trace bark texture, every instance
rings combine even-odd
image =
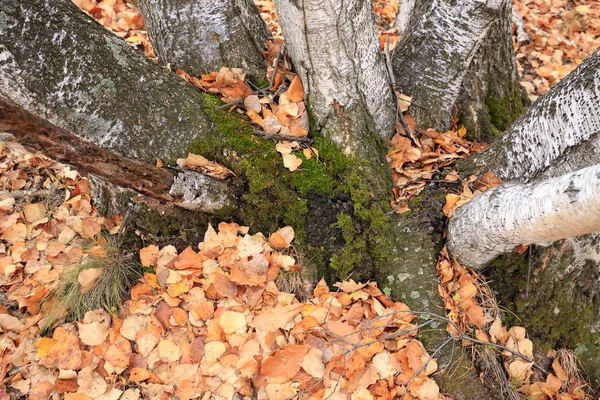
[[[387,141],[391,136],[395,125],[395,115],[391,87],[375,30],[371,1],[363,0],[338,1],[334,0],[276,0],[278,15],[287,44],[288,51],[303,83],[316,130],[331,138],[348,154],[357,154],[367,159],[382,160],[382,147],[375,144],[377,136]]]
[[[512,18],[513,12],[512,3],[508,2],[502,4],[497,17],[494,18],[482,44],[474,56],[463,80],[456,103],[460,125],[464,124],[467,129],[469,137],[473,140],[491,142],[496,138],[516,120],[530,103],[519,82],[512,36]]]
[[[395,49],[393,56],[393,65],[397,86],[402,93],[413,97],[413,105],[410,110],[419,128],[432,128],[444,130],[450,127],[453,106],[458,96],[465,75],[472,59],[483,42],[492,23],[498,18],[506,7],[506,0],[498,0],[483,2],[472,0],[430,0],[422,3],[418,9],[402,39]]]
[[[191,141],[202,140],[213,133],[214,125],[207,112],[203,96],[197,89],[148,59],[120,39],[113,35],[79,10],[69,0],[24,2],[17,0],[0,1],[0,98],[87,141],[116,151],[127,157],[137,158],[154,163],[158,157],[169,163],[184,155]]]
[[[600,130],[600,115],[597,111],[600,104],[600,50],[588,58],[574,71],[533,104],[501,137],[484,151],[457,165],[466,173],[474,172],[479,167],[490,168],[501,180],[515,180],[528,181],[535,177],[537,173],[551,165],[570,148],[587,141]]]
[[[407,29],[410,23],[411,18],[413,15],[413,9],[418,8],[416,5],[416,0],[399,0],[398,5],[398,10],[394,24],[394,26],[398,28],[400,33],[403,34]]]
[[[460,208],[449,222],[447,248],[460,262],[472,267],[482,267],[500,254],[511,251],[518,244],[548,244],[557,240],[586,234],[600,230],[600,164],[566,175],[540,182],[525,184],[504,184],[488,191]]]
[[[270,36],[269,32],[252,0],[229,0],[223,1],[201,0],[140,0],[139,3],[153,47],[161,63],[170,64],[173,69],[182,69],[194,76],[213,71],[218,71],[222,66],[239,68],[255,76],[264,77],[266,65],[261,52]]]

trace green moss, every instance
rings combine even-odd
[[[321,136],[315,137],[313,146],[319,151],[319,157],[308,160],[299,154],[303,161],[298,171],[291,172],[284,168],[280,153],[276,152],[274,142],[252,134],[252,128],[243,115],[218,108],[222,103],[215,96],[203,95],[208,103],[218,134],[212,135],[206,140],[192,142],[187,150],[217,161],[231,169],[235,174],[234,184],[239,188],[240,214],[235,217],[255,231],[272,232],[284,225],[291,225],[295,228],[297,250],[304,254],[306,260],[310,260],[319,275],[328,277],[333,280],[346,278],[353,271],[367,279],[372,276],[372,271],[384,264],[390,251],[389,236],[389,222],[383,210],[389,208],[389,203],[378,198],[373,192],[372,179],[386,180],[381,177],[375,176],[374,168],[366,162],[344,155],[333,141]],[[306,221],[312,197],[335,203],[342,201],[351,203],[349,212],[339,214],[335,225],[322,227],[341,238],[342,246],[335,239],[321,247],[310,246],[307,242]],[[218,215],[226,220],[229,209]]]
[[[517,82],[506,96],[501,97],[494,93],[491,93],[486,97],[485,102],[491,125],[491,130],[497,138],[503,131],[509,127],[512,122],[518,118],[525,109],[525,105],[523,101],[523,95],[519,84]]]

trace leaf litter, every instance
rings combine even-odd
[[[101,249],[102,231],[117,233],[121,217],[102,218],[90,203],[88,182],[68,167],[39,154],[32,154],[15,142],[2,142],[0,177],[5,199],[10,197],[12,188],[31,190],[55,190],[63,201],[55,207],[40,207],[38,202],[23,204],[17,200],[0,214],[1,252],[0,283],[7,296],[0,310],[3,360],[1,397],[13,392],[48,398],[54,393],[66,399],[193,398],[230,398],[237,394],[245,398],[282,399],[293,397],[310,399],[335,398],[375,399],[390,398],[404,390],[411,377],[427,362],[407,391],[415,399],[445,399],[431,377],[436,365],[417,338],[418,332],[409,308],[384,296],[375,283],[341,282],[333,292],[321,280],[308,300],[300,303],[293,294],[282,292],[273,284],[279,272],[298,268],[291,247],[295,235],[292,227],[284,227],[267,237],[259,233],[250,236],[248,229],[233,223],[220,223],[216,230],[209,226],[199,246],[179,252],[172,246],[148,246],[140,251],[141,265],[152,268],[157,274],[147,272],[131,290],[131,298],[118,310],[88,310],[79,321],[56,324],[51,336],[41,337],[46,316],[43,299],[69,268]],[[79,276],[74,285],[82,291],[95,284],[97,270]],[[11,232],[19,225],[18,234]]]
[[[122,217],[100,218],[89,203],[88,184],[66,166],[27,152],[12,142],[1,149],[7,160],[27,159],[21,164],[52,171],[52,178],[31,177],[17,163],[3,170],[0,184],[13,191],[38,187],[66,193],[53,208],[39,203],[26,203],[21,210],[18,196],[3,195],[0,201],[3,256],[0,260],[0,280],[8,299],[18,303],[17,318],[9,308],[0,305],[0,328],[3,332],[1,352],[19,371],[9,375],[6,360],[0,372],[3,384],[33,396],[47,397],[54,392],[69,398],[139,398],[142,393],[149,398],[195,398],[199,389],[217,398],[250,392],[250,382],[259,389],[260,398],[288,398],[292,396],[343,398],[350,392],[353,399],[390,398],[411,382],[405,398],[443,398],[430,376],[435,367],[416,338],[416,331],[397,336],[415,317],[402,303],[394,303],[379,292],[376,286],[343,282],[333,293],[321,282],[308,302],[300,304],[293,296],[279,291],[273,283],[277,270],[298,270],[293,257],[284,253],[291,241],[289,233],[274,233],[267,241],[261,234],[247,236],[247,228],[221,223],[217,234],[210,226],[202,248],[178,253],[173,246],[149,246],[139,252],[143,265],[156,268],[157,275],[146,273],[118,317],[99,310],[87,312],[81,322],[56,328],[52,338],[40,338],[40,302],[65,266],[103,249],[99,244],[83,251],[79,241],[96,239],[103,228],[115,234]],[[475,272],[449,259],[443,250],[438,263],[440,290],[451,322],[447,330],[455,336],[457,328],[482,341],[503,345],[506,371],[524,394],[537,398],[585,399],[584,382],[571,371],[562,352],[550,352],[553,373],[537,380],[532,373],[533,364],[515,356],[515,352],[533,359],[531,343],[522,327],[505,328],[496,315],[482,305],[485,290]],[[572,70],[598,46],[597,4],[582,2],[519,0],[514,6],[521,15],[530,41],[514,41],[523,85],[532,100],[540,96]],[[233,110],[242,103],[248,117],[268,134],[304,137],[309,133],[301,86],[286,59],[273,67],[283,41],[272,1],[255,1],[275,39],[266,52],[273,94],[258,96],[248,87],[242,70],[224,69],[195,79],[180,71],[176,73],[208,93],[218,94]],[[443,133],[427,130],[415,147],[399,127],[389,158],[394,176],[396,212],[408,211],[407,203],[434,174],[485,145],[464,141],[464,127]],[[156,61],[137,7],[123,0],[74,0],[81,9],[134,46],[142,45],[147,56]],[[461,194],[448,194],[444,212],[448,215],[480,193],[501,183],[491,174],[477,182],[474,176],[464,180]],[[400,39],[397,28],[391,28],[397,5],[377,0],[375,8],[382,49],[388,37],[392,48]],[[295,142],[277,141],[287,169],[299,168],[293,149],[318,157],[318,151]],[[93,271],[77,279],[82,288],[95,282]],[[422,372],[410,382],[406,374],[422,368]],[[186,167],[203,168],[192,161],[181,161]],[[212,164],[218,174],[228,175],[225,168]],[[411,99],[401,96],[405,112]],[[444,179],[457,180],[452,170]],[[251,305],[240,306],[240,299]]]

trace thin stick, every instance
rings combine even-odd
[[[451,336],[439,346],[438,346],[425,363],[415,372],[411,378],[407,383],[404,390],[401,394],[400,396],[400,400],[402,400],[406,394],[408,390],[409,387],[419,374],[426,368],[429,363],[437,354],[443,348],[455,338]]]
[[[533,245],[529,245],[528,258],[528,269],[526,285],[526,298],[528,298],[529,294],[530,281],[532,266],[532,257]]]
[[[305,143],[310,144],[314,143],[312,139],[307,137],[300,137],[288,135],[272,134],[266,132],[261,130],[254,130],[253,133],[254,134],[260,135],[268,139],[271,139],[279,141],[295,141],[301,143]]]
[[[390,53],[389,52],[389,36],[386,36],[385,53],[386,64],[388,72],[390,83],[392,87],[392,93],[394,100],[396,108],[396,113],[397,117],[400,121],[404,129],[407,133],[409,137],[413,144],[419,148],[422,147],[404,118],[404,116],[400,108],[399,101],[396,95],[396,82],[393,70]]]
[[[281,58],[285,51],[286,43],[284,42],[281,46],[277,56],[275,60],[275,63],[273,73],[270,80],[270,84],[266,89],[266,90],[270,90],[274,85],[275,78],[277,74],[278,66]]]

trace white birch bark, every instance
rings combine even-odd
[[[570,148],[587,141],[600,130],[600,69],[600,50],[588,58],[574,71],[533,104],[501,137],[484,151],[467,160],[467,164],[489,168],[502,180],[513,180],[528,181],[536,177],[538,173],[552,164]]]
[[[481,267],[502,253],[511,251],[518,244],[547,244],[560,239],[583,235],[600,230],[600,165],[595,165],[569,174],[539,182],[524,184],[507,183],[486,192],[459,209],[449,222],[447,248],[460,262],[473,267]]]
[[[305,92],[316,127],[335,141],[347,153],[367,154],[365,136],[374,133],[387,140],[393,132],[395,119],[391,88],[384,60],[381,53],[375,29],[372,7],[369,0],[274,0],[290,56],[304,85]]]
[[[450,125],[453,106],[457,98],[464,77],[473,57],[482,43],[494,19],[500,17],[500,12],[506,4],[506,0],[490,0],[486,1],[470,0],[432,0],[419,6],[419,15],[411,17],[411,22],[402,39],[395,49],[393,56],[393,63],[396,81],[399,90],[405,94],[413,97],[413,105],[409,112],[415,119],[419,128],[447,129]]]
[[[164,64],[171,64],[173,68],[180,68],[195,76],[208,72],[217,71],[223,66],[240,68],[253,75],[263,77],[266,65],[261,53],[270,34],[257,9],[251,0],[227,0],[223,1],[203,0],[140,0],[139,4],[154,48],[160,62]]]

